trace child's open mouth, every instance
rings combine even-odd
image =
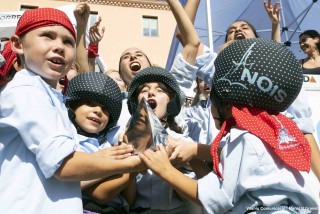
[[[153,110],[157,107],[157,103],[154,99],[150,99],[147,101],[150,106]]]
[[[88,117],[87,119],[94,122],[95,123],[100,125],[101,123],[102,122],[98,119],[93,117]]]

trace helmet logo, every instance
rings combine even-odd
[[[274,84],[272,80],[266,76],[262,75],[259,76],[259,72],[253,72],[253,75],[250,71],[255,63],[247,63],[247,61],[249,57],[253,52],[252,48],[256,45],[255,41],[248,49],[244,54],[239,62],[232,61],[233,65],[234,64],[226,74],[217,80],[218,82],[221,81],[227,81],[231,87],[231,85],[238,85],[245,89],[249,89],[247,85],[248,85],[248,83],[252,85],[256,85],[262,92],[267,93],[276,101],[280,103],[284,101],[284,100],[287,96],[287,93],[278,86],[279,85]],[[232,74],[242,69],[242,73],[240,78],[237,82],[235,79]]]

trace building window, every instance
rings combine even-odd
[[[24,11],[32,9],[36,9],[39,7],[37,6],[25,5],[21,5],[20,7],[20,11]]]
[[[156,17],[151,17],[143,16],[143,36],[154,37],[158,37],[158,18]]]

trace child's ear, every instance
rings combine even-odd
[[[18,58],[15,58],[12,63],[14,68],[16,71],[20,71],[22,69],[21,65],[22,64],[18,62]]]
[[[13,35],[10,39],[12,51],[16,53],[18,55],[22,55],[23,53],[22,43],[20,37],[16,35]]]

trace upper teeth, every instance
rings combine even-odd
[[[55,63],[61,64],[63,62],[61,60],[57,59],[53,59],[52,62]]]
[[[92,118],[90,119],[98,123],[99,123],[99,120],[95,119],[96,118]]]

